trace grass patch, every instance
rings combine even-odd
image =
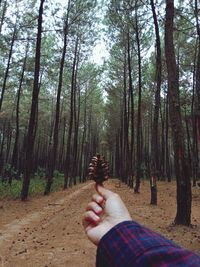
[[[22,187],[22,181],[20,180],[14,180],[13,179],[11,187],[8,183],[0,183],[0,199],[8,198],[15,199],[20,198],[21,191]],[[43,194],[46,184],[46,180],[43,178],[39,177],[35,176],[37,177],[31,178],[30,182],[29,191],[29,196],[40,195],[38,194]],[[52,186],[52,192],[60,190],[63,187],[64,175],[59,173],[55,175]]]
[[[20,181],[13,180],[11,187],[8,183],[0,183],[0,199],[9,198],[18,198],[20,195],[22,184],[22,182]]]

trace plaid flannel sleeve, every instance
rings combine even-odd
[[[117,225],[113,228],[106,234],[102,238],[97,249],[96,266],[99,267],[131,267],[135,266],[140,267],[170,267],[174,266],[195,267],[200,267],[200,256],[180,247],[171,241],[152,231],[144,227],[133,221],[127,221]]]

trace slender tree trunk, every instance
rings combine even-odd
[[[72,176],[74,181],[74,185],[76,185],[76,178],[78,162],[77,163],[78,157],[78,145],[79,129],[80,111],[80,89],[77,85],[77,78],[79,59],[80,45],[77,54],[75,77],[75,82],[74,89],[75,87],[74,94],[74,135],[73,146],[73,150],[72,169]],[[78,102],[77,100],[78,97]]]
[[[8,77],[10,66],[12,55],[14,44],[16,38],[17,30],[17,20],[14,27],[14,29],[11,42],[9,54],[8,59],[7,66],[5,72],[4,78],[3,80],[3,84],[1,92],[0,103],[0,110],[1,112],[3,100],[6,87]]]
[[[166,0],[166,10],[165,33],[165,51],[167,67],[168,77],[169,108],[170,120],[171,120],[172,134],[174,147],[175,159],[175,169],[177,185],[177,211],[175,219],[175,224],[180,224],[184,225],[189,226],[191,222],[191,185],[185,153],[184,140],[184,136],[181,115],[180,103],[179,94],[179,85],[175,54],[173,40],[173,29],[174,7],[174,0]]]
[[[123,151],[122,158],[122,180],[123,182],[127,182],[128,170],[128,165],[129,158],[128,160],[129,150],[128,137],[129,127],[129,123],[128,119],[129,115],[129,111],[127,107],[128,106],[127,99],[127,84],[126,79],[127,81],[126,68],[126,50],[125,48],[124,59],[124,74],[123,81],[124,85],[123,90],[123,101],[124,105],[123,110],[122,129],[123,129],[122,134],[123,134],[122,141],[123,139],[122,146]]]
[[[87,109],[87,103],[86,99],[87,91],[87,86],[86,88],[84,102],[84,112],[83,125],[83,129],[81,145],[80,159],[79,166],[79,178],[80,184],[83,180],[83,173],[84,165],[83,167],[84,159],[84,145],[86,145],[85,141],[86,135],[86,127],[87,129],[86,125]]]
[[[159,114],[160,104],[160,99],[161,77],[161,50],[160,39],[159,30],[156,12],[155,11],[154,0],[151,0],[151,7],[153,15],[155,29],[156,39],[156,82],[155,101],[154,114],[152,130],[151,149],[151,176],[150,180],[151,192],[151,199],[150,203],[156,205],[157,205],[157,186],[156,182],[158,177],[159,169],[159,152],[158,131]]]
[[[129,84],[130,97],[131,105],[131,137],[130,152],[129,177],[130,175],[129,179],[131,179],[131,185],[132,183],[134,172],[134,165],[135,161],[134,156],[134,133],[135,129],[134,120],[135,115],[134,114],[134,101],[133,92],[132,75],[131,57],[130,36],[130,34],[128,30],[127,42],[128,44],[127,51],[128,49],[128,66]]]
[[[195,92],[194,111],[194,134],[195,152],[195,170],[197,178],[197,179],[200,178],[200,173],[199,158],[200,138],[200,34],[199,15],[199,11],[198,2],[199,1],[195,0],[195,11],[196,25],[196,29],[198,37],[197,46],[197,55],[196,64],[195,83]]]
[[[22,201],[27,200],[30,181],[30,177],[32,169],[33,156],[34,148],[35,136],[37,120],[37,110],[38,104],[39,90],[40,88],[39,83],[40,63],[40,59],[41,55],[40,54],[41,46],[42,24],[43,7],[44,3],[45,0],[41,0],[40,3],[38,21],[37,43],[36,44],[35,66],[34,77],[34,81],[32,97],[31,113],[30,115],[28,131],[26,141],[25,163],[25,167],[23,179],[23,184],[21,194],[21,199]]]
[[[80,90],[78,87],[79,92],[76,93],[78,93],[77,97],[78,95],[78,105],[76,105],[76,101],[74,104],[77,106],[78,112],[77,110],[77,115],[75,123],[74,141],[73,148],[73,162],[72,171],[72,175],[74,179],[74,185],[76,185],[77,168],[78,164],[78,145],[79,129],[80,113]]]
[[[71,165],[71,146],[72,132],[74,121],[74,95],[75,77],[76,69],[75,71],[77,56],[78,41],[78,37],[77,36],[75,47],[75,53],[73,63],[72,73],[71,84],[71,92],[70,111],[69,128],[68,132],[67,147],[65,164],[64,179],[64,189],[66,189],[68,187],[69,183],[69,172]]]
[[[63,79],[63,75],[65,59],[66,52],[67,46],[68,26],[68,19],[69,15],[70,1],[68,2],[67,17],[65,22],[64,33],[64,41],[62,55],[60,63],[60,65],[59,80],[57,94],[56,109],[55,118],[55,122],[53,134],[53,144],[51,152],[50,150],[49,159],[48,170],[46,173],[48,174],[46,186],[44,194],[47,195],[50,193],[52,182],[53,184],[53,174],[55,167],[57,155],[58,141],[59,124],[60,118],[60,100],[62,87]]]
[[[166,172],[165,174],[167,177],[167,181],[170,182],[171,182],[171,172],[169,152],[169,100],[168,100],[169,98],[167,93],[166,99],[165,116],[166,116],[165,119],[166,123],[165,121],[165,162],[166,160],[165,164],[165,168]]]
[[[24,74],[26,65],[27,57],[28,52],[29,44],[27,43],[25,55],[23,64],[22,69],[20,81],[18,90],[17,95],[16,113],[16,126],[15,139],[13,151],[12,157],[12,161],[11,165],[12,167],[15,171],[18,169],[19,147],[19,116],[20,100],[22,88],[22,84],[24,79]],[[11,180],[10,183],[12,182]]]
[[[198,170],[198,164],[199,160],[198,153],[197,141],[196,134],[197,134],[195,120],[196,102],[195,103],[196,87],[196,62],[198,46],[198,40],[196,40],[195,50],[194,57],[193,77],[193,84],[192,101],[191,108],[192,122],[193,134],[193,138],[192,157],[193,161],[192,159],[193,164],[192,169],[193,182],[193,186],[197,186],[196,185]]]
[[[137,5],[135,8],[135,21],[136,39],[137,47],[138,67],[138,105],[137,124],[137,143],[136,152],[137,158],[136,177],[136,182],[134,190],[135,193],[139,193],[140,186],[140,182],[142,174],[141,166],[142,162],[141,140],[142,127],[141,120],[141,101],[142,83],[141,64],[141,53],[140,42],[139,31],[138,22]]]

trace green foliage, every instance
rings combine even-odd
[[[53,175],[55,179],[63,178],[64,176],[65,175],[57,170],[54,170],[54,171]]]
[[[45,169],[40,167],[39,166],[35,174],[34,175],[35,178],[41,178],[39,179],[45,178]]]
[[[16,175],[17,175],[17,171],[14,170],[14,168],[12,168],[11,164],[7,163],[4,165],[3,172],[5,176],[4,179],[4,181],[8,181],[9,177],[12,177],[10,178],[15,179]]]
[[[8,183],[2,182],[0,184],[0,199],[8,198],[11,199],[16,199],[20,198],[20,196],[22,185],[22,181],[17,180],[13,180],[11,187]],[[29,195],[31,196],[35,196],[41,194],[43,194],[45,188],[46,182],[47,181],[43,178],[44,176],[44,170],[40,167],[36,174],[38,175],[31,179],[30,184],[29,191]],[[61,189],[63,187],[63,183],[64,175],[58,171],[56,169],[54,172],[54,181],[52,187],[52,191],[56,191]]]
[[[52,186],[52,191],[56,191],[62,188],[63,187],[64,175],[65,174],[61,173],[57,170],[55,170],[54,173],[54,180]]]
[[[4,171],[9,172],[11,171],[11,164],[7,163],[6,163],[4,167]]]
[[[31,179],[29,190],[30,194],[29,192],[30,195],[35,195],[41,193],[43,193],[45,184],[45,180],[43,179],[40,178],[42,177],[36,177],[38,178]]]
[[[13,181],[11,186],[7,183],[0,183],[0,199],[7,198],[19,198],[21,190],[21,183],[22,185],[21,181],[13,180],[15,181]]]

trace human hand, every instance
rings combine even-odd
[[[124,222],[122,221],[132,220],[130,215],[125,205],[119,196],[119,195],[99,185],[96,185],[96,189],[98,194],[94,194],[91,202],[87,205],[85,213],[83,219],[83,226],[89,239],[97,246],[101,238],[112,228],[119,223]]]

